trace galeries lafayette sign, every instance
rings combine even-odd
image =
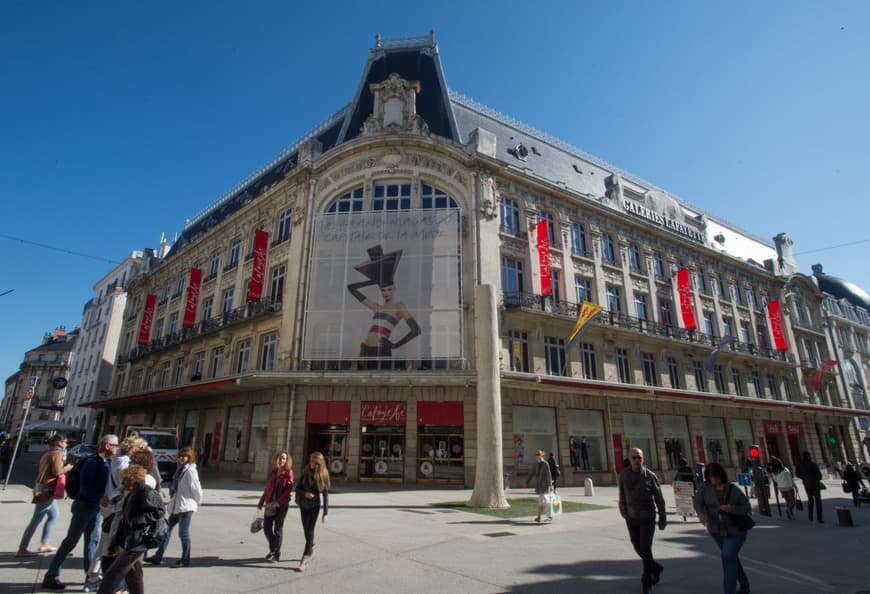
[[[622,203],[624,210],[631,214],[698,242],[704,243],[705,239],[704,234],[692,227],[674,219],[668,217],[661,213],[627,199],[624,199]]]
[[[380,425],[404,425],[406,420],[406,411],[407,407],[405,402],[365,402],[361,404],[360,420],[361,424]]]

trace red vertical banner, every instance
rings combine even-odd
[[[146,295],[138,340],[138,345],[146,344],[149,342],[154,313],[156,306],[157,296],[153,294]]]
[[[768,313],[774,346],[777,351],[783,352],[787,350],[787,346],[782,324],[782,316],[779,300],[773,300],[768,303]]]
[[[251,277],[248,291],[246,299],[247,302],[258,301],[261,299],[263,290],[268,244],[268,233],[264,230],[258,228],[255,232],[253,259]]]
[[[182,326],[184,328],[192,328],[195,324],[197,310],[202,278],[202,270],[197,268],[190,269],[190,275],[187,293],[187,297]]]
[[[683,268],[677,271],[677,285],[681,312],[684,328],[688,330],[695,330],[697,327],[689,271],[688,269]]]
[[[620,434],[613,434],[612,438],[613,442],[615,473],[620,474],[624,467],[624,460],[622,442],[622,438]]]
[[[215,425],[212,443],[211,459],[215,460],[219,459],[222,429],[222,422],[217,422]]]
[[[546,296],[552,295],[551,277],[550,268],[550,245],[548,227],[547,221],[539,221],[536,227],[537,235],[537,246],[539,257],[541,295]]]
[[[704,444],[703,437],[699,435],[696,435],[696,440],[697,458],[700,463],[706,464],[706,456]]]

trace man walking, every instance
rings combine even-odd
[[[652,546],[656,523],[656,510],[658,510],[658,527],[663,530],[667,524],[665,504],[657,476],[643,465],[644,453],[638,448],[631,448],[629,455],[630,465],[622,471],[619,477],[619,513],[625,518],[632,545],[643,562],[642,589],[643,594],[650,594],[652,586],[658,583],[663,567],[653,559]]]
[[[814,515],[814,502],[816,507],[818,523],[824,523],[822,514],[821,493],[822,486],[821,482],[822,476],[819,466],[812,461],[809,452],[805,451],[802,455],[802,460],[796,466],[796,476],[802,480],[807,494],[808,502],[807,506],[809,521],[812,522]]]
[[[100,438],[98,454],[85,460],[80,469],[79,490],[71,506],[72,514],[67,534],[52,560],[42,582],[42,588],[49,590],[63,590],[67,586],[59,581],[61,565],[78,543],[81,537],[85,536],[84,551],[84,570],[86,575],[96,548],[99,536],[99,525],[97,521],[99,516],[100,500],[104,494],[109,472],[108,458],[114,456],[119,444],[119,439],[116,435],[108,434]]]

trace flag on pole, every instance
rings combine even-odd
[[[578,337],[587,326],[589,322],[603,310],[602,306],[587,301],[583,301],[578,311],[578,315],[576,323],[566,342],[566,350],[569,349],[574,340]]]
[[[717,358],[721,350],[735,341],[734,337],[729,335],[725,335],[718,346],[712,351],[703,364],[703,368],[707,371],[711,373],[714,371]]]
[[[814,389],[819,390],[821,389],[823,380],[824,378],[824,374],[839,363],[835,360],[830,359],[826,361],[812,379],[810,383]]]

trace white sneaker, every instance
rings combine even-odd
[[[83,591],[87,593],[92,592],[96,592],[99,590],[102,580],[102,576],[87,576],[84,584]]]
[[[300,562],[298,569],[299,572],[304,572],[307,568],[310,558],[310,557],[306,555],[304,556],[303,556]]]

